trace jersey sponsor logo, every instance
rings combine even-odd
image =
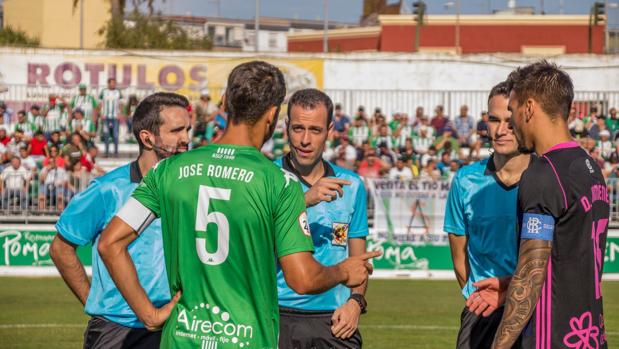
[[[232,319],[232,315],[218,306],[207,303],[201,303],[189,309],[179,305],[180,310],[176,318],[177,323],[175,327],[174,336],[182,338],[192,338],[202,344],[201,348],[215,349],[219,343],[228,347],[235,346],[239,348],[247,347],[251,347],[253,336],[253,325],[235,323]]]
[[[298,177],[294,174],[293,173],[282,168],[280,168],[282,171],[284,175],[284,177],[286,181],[285,187],[287,187],[289,184],[291,179],[292,180],[295,182],[298,182]]]
[[[586,159],[585,161],[586,165],[589,170],[589,171],[592,175],[594,172],[594,170],[589,159]]]
[[[521,234],[521,238],[526,239],[536,239],[540,240],[553,241],[554,223],[554,219],[552,216],[540,214],[530,213],[525,213],[523,216],[523,225]]]
[[[230,160],[234,160],[235,158],[234,153],[235,155],[235,149],[222,147],[218,147],[215,152],[212,155],[213,158]]]
[[[349,228],[349,224],[345,223],[333,223],[332,226],[332,244],[336,246],[347,246]]]
[[[300,215],[298,219],[299,224],[303,232],[306,236],[311,236],[311,232],[309,226],[307,214],[304,210]]]

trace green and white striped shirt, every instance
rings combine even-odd
[[[59,131],[67,127],[68,113],[62,105],[56,104],[56,105],[48,109],[47,113],[44,120],[43,129],[44,132],[49,133],[56,131]]]
[[[94,122],[92,120],[83,118],[85,119],[72,119],[69,126],[71,132],[75,132],[78,131],[83,130],[87,132],[95,132]]]
[[[72,109],[74,110],[79,108],[84,112],[84,116],[89,120],[93,120],[94,112],[95,108],[97,107],[97,103],[96,99],[92,96],[88,94],[84,95],[78,95],[73,98],[70,104]]]
[[[120,110],[120,102],[122,98],[121,92],[117,89],[111,90],[105,87],[101,92],[99,97],[102,107],[101,116],[106,118],[115,119],[119,118]]]

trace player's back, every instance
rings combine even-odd
[[[606,344],[602,305],[601,282],[603,261],[605,250],[608,220],[610,211],[607,188],[600,169],[592,158],[575,142],[568,142],[555,147],[535,161],[524,174],[519,203],[528,203],[523,207],[519,207],[523,213],[523,237],[528,238],[549,234],[552,238],[552,251],[541,296],[529,326],[525,331],[524,345],[529,347],[553,348],[589,346],[603,348]],[[586,338],[581,335],[582,331],[588,331]],[[554,232],[550,229],[554,224]]]
[[[304,234],[300,224],[305,219],[303,195],[296,177],[284,172],[269,161],[255,148],[246,146],[210,145],[162,161],[146,178],[143,185],[154,186],[159,190],[160,210],[164,235],[164,248],[167,268],[172,292],[182,290],[182,297],[166,324],[162,341],[163,347],[241,348],[275,348],[277,344],[278,322],[277,296],[275,272],[277,258],[290,253],[312,250],[311,239]]]

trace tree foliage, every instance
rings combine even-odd
[[[105,48],[142,49],[181,50],[210,50],[212,46],[211,40],[207,36],[199,38],[195,38],[188,35],[186,31],[171,21],[164,21],[157,17],[147,16],[142,14],[137,11],[133,11],[126,20],[114,16],[101,31],[105,36]]]
[[[39,39],[29,37],[26,32],[17,29],[13,29],[10,25],[0,29],[0,46],[18,46],[35,47],[39,46]]]

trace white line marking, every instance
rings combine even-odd
[[[0,324],[0,329],[19,329],[40,328],[86,328],[87,323],[81,324],[59,324],[49,323],[47,324]]]

